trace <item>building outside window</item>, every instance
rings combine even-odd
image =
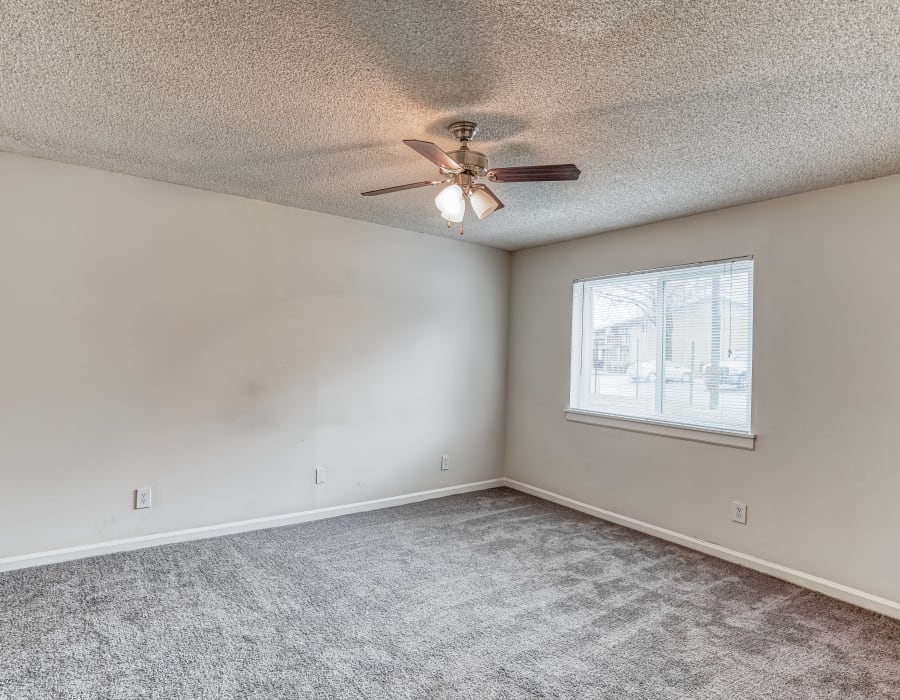
[[[753,260],[744,258],[575,281],[573,289],[573,332],[570,410],[728,432],[750,433],[752,374],[752,324]]]

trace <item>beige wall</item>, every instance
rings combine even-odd
[[[900,177],[881,179],[525,251],[513,255],[511,317],[507,317],[510,256],[502,252],[296,209],[6,154],[0,156],[0,557],[359,501],[500,476],[506,424],[506,475],[551,491],[899,601],[900,461],[893,439],[900,413],[900,299],[894,270],[900,249]],[[571,279],[749,254],[755,255],[754,428],[760,439],[752,452],[572,423],[563,418],[568,393]],[[154,508],[132,510],[132,489],[153,486]],[[731,500],[750,503],[747,526],[730,523]],[[313,467],[328,467],[327,485],[313,485]],[[452,453],[451,471],[438,470],[441,452]]]
[[[900,423],[900,295],[897,268],[900,257],[900,177],[890,177],[514,253],[512,281],[506,476],[597,506],[895,600],[900,600],[900,453],[896,441]],[[563,413],[568,397],[572,279],[745,255],[755,255],[753,426],[759,437],[755,452],[568,422]],[[730,501],[748,502],[748,525],[730,522]]]
[[[483,247],[260,202],[7,154],[0,158],[0,557],[358,501],[498,477],[502,464],[509,255]],[[132,510],[132,490],[145,484],[154,487],[153,508]],[[328,484],[314,486],[316,465],[328,468]],[[450,472],[438,469],[443,451],[453,455]]]

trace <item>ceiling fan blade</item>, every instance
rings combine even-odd
[[[403,185],[374,190],[361,193],[364,196],[373,196],[396,192],[411,189],[423,187],[441,183],[442,181],[422,181]]]
[[[477,217],[481,220],[486,218],[495,211],[504,207],[504,205],[494,193],[487,187],[483,185],[479,185],[471,191],[469,197],[470,203]]]
[[[439,167],[446,170],[457,171],[462,171],[462,166],[433,143],[416,140],[405,140],[402,142],[426,158]]]
[[[577,180],[581,172],[574,164],[561,164],[559,165],[548,165],[495,168],[488,171],[487,176],[491,181],[500,182],[521,182]]]

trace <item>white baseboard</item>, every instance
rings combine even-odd
[[[595,517],[639,531],[772,576],[791,583],[893,618],[900,619],[900,602],[885,599],[851,587],[696,538],[606,510],[509,478],[502,478],[504,485],[514,489],[573,509]]]
[[[505,485],[503,478],[493,479],[378,499],[259,518],[115,540],[15,556],[0,558],[0,572],[149,547],[294,524],[401,505],[463,493],[493,488]]]
[[[0,558],[0,572],[112,553],[306,522],[401,505],[463,493],[504,486],[568,507],[592,516],[636,530],[775,577],[797,585],[900,620],[900,602],[885,599],[848,586],[674,531],[606,510],[510,478],[502,477],[493,479],[378,499],[272,516],[135,537],[8,557]]]

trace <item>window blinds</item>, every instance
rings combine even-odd
[[[749,434],[751,410],[753,261],[749,257],[576,281],[573,288],[573,325],[570,406],[574,410],[676,425]]]

